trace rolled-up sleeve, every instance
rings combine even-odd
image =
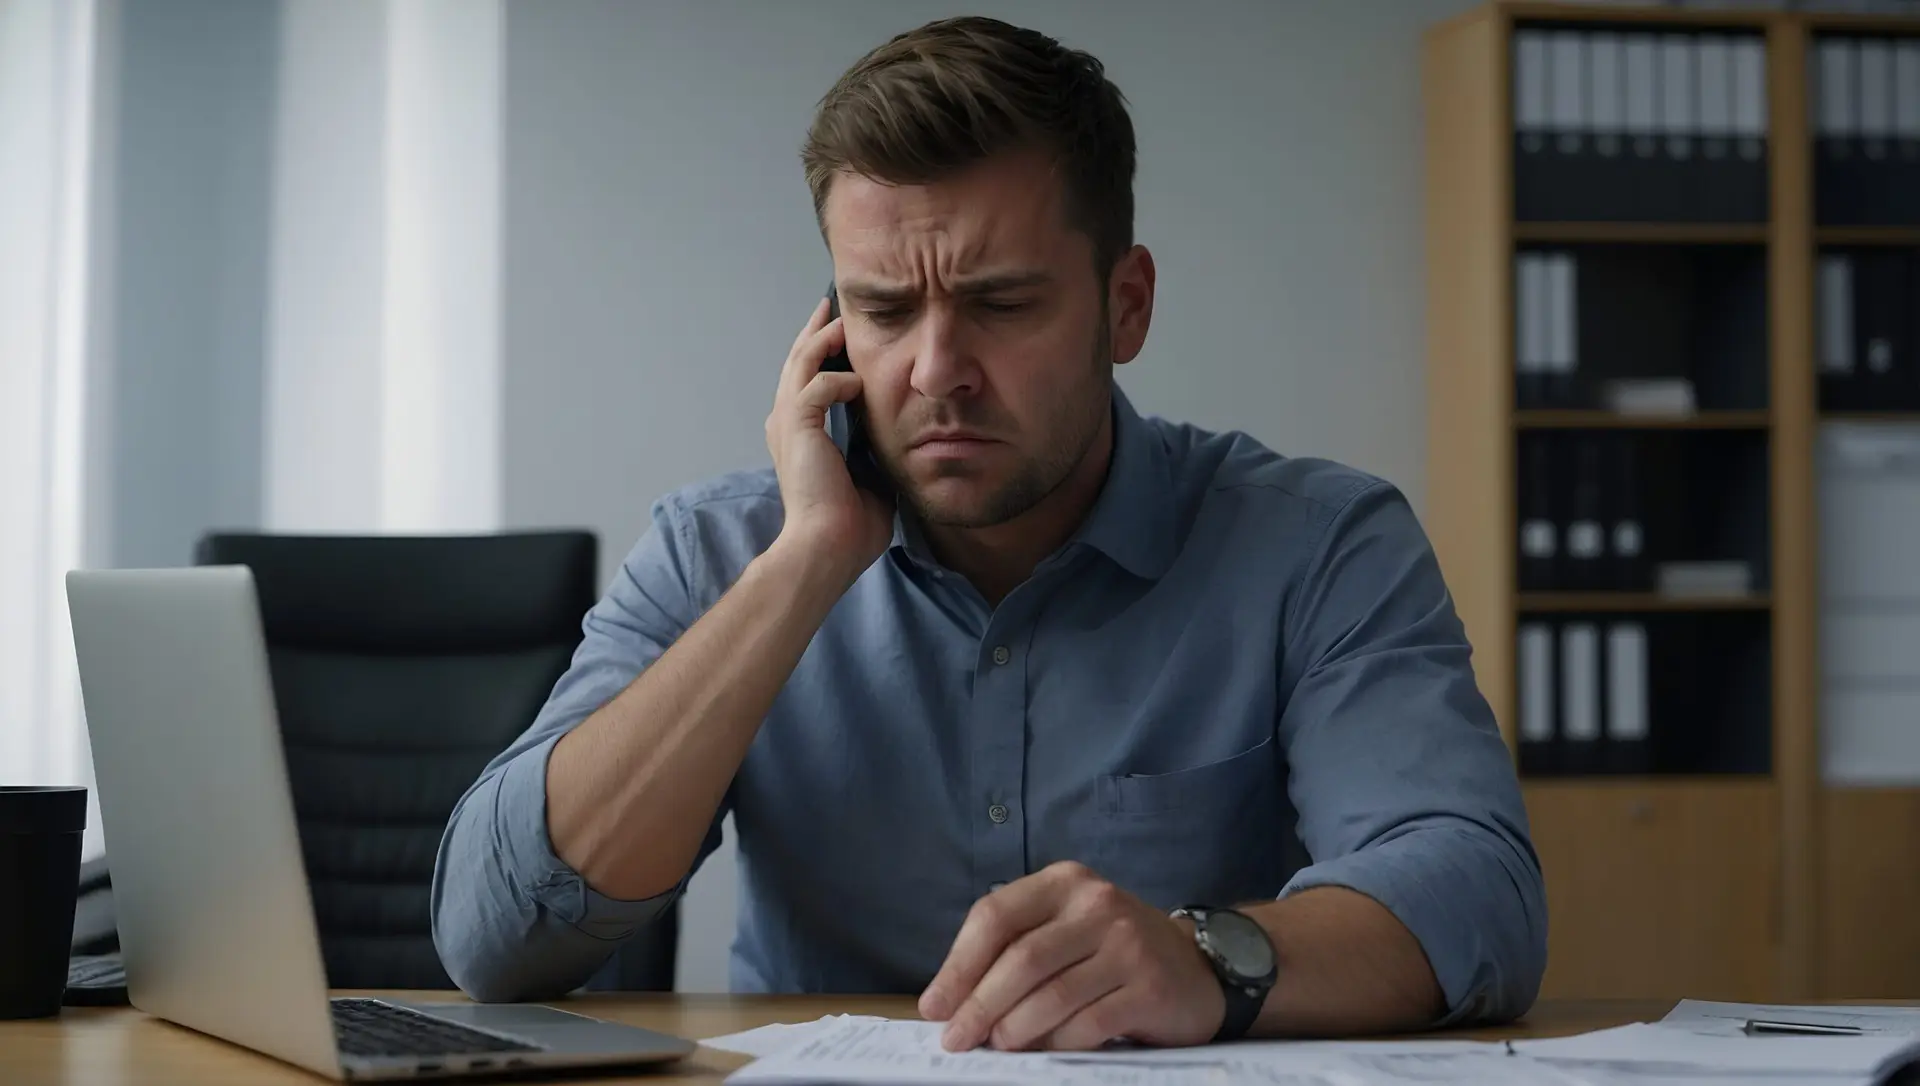
[[[583,641],[530,728],[488,765],[455,807],[439,845],[431,891],[431,918],[434,943],[448,975],[471,997],[486,1001],[554,998],[582,985],[639,928],[665,912],[684,890],[692,869],[676,888],[645,900],[625,901],[602,896],[556,854],[547,830],[546,775],[549,756],[559,739],[628,686],[698,617],[686,519],[669,498],[654,505],[652,524],[623,563],[610,588],[583,620]],[[698,858],[702,862],[719,844],[725,805],[710,826]]]
[[[1320,886],[1342,886],[1377,900],[1407,927],[1423,947],[1448,1003],[1444,1024],[1512,1019],[1532,1006],[1546,966],[1546,897],[1513,762],[1471,669],[1470,648],[1426,536],[1400,493],[1378,480],[1359,490],[1329,517],[1299,594],[1287,609],[1282,685],[1291,689],[1277,729],[1290,765],[1290,788],[1302,841],[1314,861],[1290,880],[1282,895]]]

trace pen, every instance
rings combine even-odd
[[[1745,1022],[1744,1031],[1749,1034],[1779,1034],[1859,1036],[1864,1034],[1862,1027],[1847,1025],[1753,1019]]]

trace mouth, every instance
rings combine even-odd
[[[973,433],[955,432],[931,434],[921,437],[910,445],[910,451],[938,458],[963,457],[974,454],[998,442]]]

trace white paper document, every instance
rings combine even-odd
[[[1806,1006],[1735,1003],[1682,999],[1662,1021],[1661,1025],[1718,1035],[1744,1035],[1746,1022],[1751,1020],[1857,1027],[1864,1034],[1920,1038],[1920,1007],[1899,1007],[1860,1005],[1838,1006]]]
[[[880,1022],[888,1020],[880,1017],[842,1014],[823,1017],[814,1021],[799,1023],[775,1023],[740,1032],[704,1039],[699,1042],[709,1047],[756,1057],[766,1057],[797,1046],[846,1022]]]
[[[1702,1033],[1666,1025],[1639,1023],[1562,1038],[1513,1042],[1514,1051],[1579,1074],[1584,1067],[1622,1070],[1665,1068],[1680,1076],[1688,1069],[1732,1075],[1767,1076],[1779,1075],[1828,1076],[1862,1082],[1872,1081],[1920,1052],[1913,1039],[1901,1036],[1755,1036]]]
[[[889,1021],[838,1023],[798,1045],[760,1059],[728,1076],[728,1083],[899,1083],[925,1086],[1070,1082],[1120,1086],[1222,1082],[1216,1063],[1064,1062],[1042,1053],[1008,1053],[982,1049],[953,1053],[941,1048],[942,1022]],[[1339,1086],[1308,1079],[1299,1086]]]
[[[1514,1056],[1504,1044],[1447,1040],[1429,1041],[1250,1041],[1198,1048],[1113,1050],[1090,1054],[1061,1053],[1052,1057],[1056,1068],[1089,1060],[1140,1068],[1186,1064],[1188,1077],[1153,1078],[1151,1082],[1223,1081],[1233,1083],[1325,1083],[1343,1086],[1416,1086],[1420,1084],[1451,1084],[1479,1086],[1585,1086],[1581,1081],[1527,1059]]]
[[[912,1086],[1028,1086],[1192,1086],[1247,1083],[1275,1086],[1730,1086],[1759,1082],[1769,1086],[1869,1086],[1920,1051],[1920,1041],[1894,1032],[1854,1037],[1752,1036],[1723,1030],[1730,1008],[1738,1006],[1742,1026],[1748,1017],[1746,1005],[1682,1004],[1665,1024],[1640,1023],[1570,1037],[1497,1043],[1460,1041],[1360,1042],[1253,1041],[1178,1049],[1116,1047],[1090,1053],[1014,1053],[983,1049],[951,1054],[940,1046],[943,1024],[843,1016],[708,1040],[708,1044],[762,1056],[727,1079],[737,1084],[908,1084]],[[1847,1008],[1845,1013],[1892,1018],[1889,1008]]]
[[[1872,1086],[1875,1080],[1870,1077],[1855,1075],[1831,1075],[1808,1072],[1771,1073],[1760,1075],[1753,1072],[1718,1072],[1693,1068],[1668,1068],[1655,1065],[1587,1064],[1574,1068],[1559,1068],[1584,1086]]]
[[[941,1024],[905,1021],[851,1022],[834,1024],[806,1040],[737,1071],[727,1081],[740,1084],[890,1083],[917,1086],[959,1086],[1049,1084],[1069,1086],[1192,1086],[1248,1083],[1263,1086],[1416,1086],[1423,1084],[1505,1086],[1584,1086],[1581,1079],[1509,1053],[1504,1045],[1461,1041],[1395,1042],[1252,1042],[1178,1049],[1117,1048],[1088,1053],[1012,1053],[981,1049],[951,1054],[940,1047]]]
[[[1352,1051],[1332,1058],[1322,1071],[1329,1080],[1347,1086],[1477,1086],[1588,1086],[1584,1080],[1523,1057],[1516,1057],[1502,1050],[1484,1051],[1447,1054],[1401,1054]],[[1259,1061],[1236,1067],[1230,1082],[1261,1082]]]

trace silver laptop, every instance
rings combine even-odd
[[[151,1014],[335,1078],[375,1079],[668,1062],[692,1053],[690,1041],[538,1005],[446,1003],[329,998],[291,798],[253,580],[245,566],[188,569],[68,573],[67,590],[131,1002]]]

